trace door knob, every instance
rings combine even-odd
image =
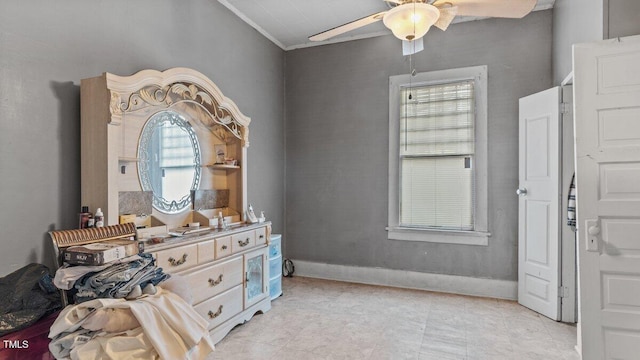
[[[525,188],[519,188],[516,190],[516,194],[520,196],[523,196],[527,194],[527,189]]]
[[[587,234],[587,242],[586,247],[587,251],[598,252],[599,250],[599,241],[601,230],[598,220],[586,220]]]

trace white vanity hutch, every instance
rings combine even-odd
[[[235,326],[249,320],[255,313],[268,311],[271,306],[268,288],[269,281],[268,246],[271,230],[270,222],[246,224],[247,202],[246,198],[248,130],[250,119],[242,114],[233,101],[225,97],[213,82],[199,72],[184,68],[174,68],[164,71],[146,70],[124,77],[107,73],[81,81],[81,147],[82,203],[94,210],[102,207],[106,225],[113,225],[124,219],[146,227],[138,230],[138,239],[153,239],[145,244],[145,251],[152,254],[165,272],[182,276],[193,291],[193,306],[209,323],[212,340],[217,343]],[[217,229],[215,217],[221,212],[229,224],[225,229]],[[163,237],[168,233],[180,236]]]

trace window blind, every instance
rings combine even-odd
[[[189,134],[183,129],[178,126],[174,126],[164,123],[161,128],[161,140],[162,144],[161,149],[161,161],[160,166],[164,168],[194,166],[194,152]]]
[[[400,226],[469,230],[473,230],[474,188],[473,160],[475,144],[474,127],[474,81],[462,81],[453,83],[421,86],[401,89],[400,124]]]

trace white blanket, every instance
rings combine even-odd
[[[56,358],[86,359],[158,359],[204,359],[213,351],[214,347],[207,329],[208,322],[180,297],[166,290],[159,288],[157,294],[127,301],[123,299],[98,299],[75,305],[69,305],[62,311],[51,327],[49,336],[52,340],[49,347]],[[67,348],[69,334],[82,329],[82,324],[99,308],[129,308],[142,326],[126,332],[114,334],[102,333],[85,342],[76,342],[71,348]]]

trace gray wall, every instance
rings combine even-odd
[[[559,85],[565,77],[572,72],[572,44],[597,41],[603,39],[634,35],[640,34],[640,1],[636,0],[556,0],[553,9],[553,75],[554,85]]]
[[[518,182],[518,98],[551,87],[552,15],[551,10],[533,13],[522,19],[492,19],[452,25],[445,33],[435,28],[425,37],[425,50],[413,57],[418,72],[488,64],[489,180],[489,227],[492,234],[488,247],[396,241],[387,240],[385,228],[387,221],[389,76],[409,72],[409,63],[401,54],[401,42],[392,36],[386,36],[286,52],[286,218],[285,255],[290,258],[325,263],[407,270],[509,280],[517,280],[517,199],[515,192]]]
[[[640,1],[636,0],[604,0],[604,37],[609,38],[622,37],[640,34]]]
[[[603,0],[556,0],[554,4],[553,13],[553,75],[554,85],[559,85],[565,77],[571,73],[572,69],[572,45],[578,43],[597,41],[603,39]]]
[[[213,0],[136,0],[89,1],[79,0],[1,0],[0,5],[0,197],[2,204],[0,211],[0,277],[33,261],[52,265],[48,230],[74,228],[77,224],[76,215],[80,207],[80,121],[79,84],[81,79],[97,76],[104,72],[127,75],[146,68],[160,70],[178,66],[193,68],[210,77],[227,96],[233,99],[244,113],[252,118],[250,132],[248,197],[258,211],[264,209],[276,232],[283,232],[284,166],[284,52]]]

